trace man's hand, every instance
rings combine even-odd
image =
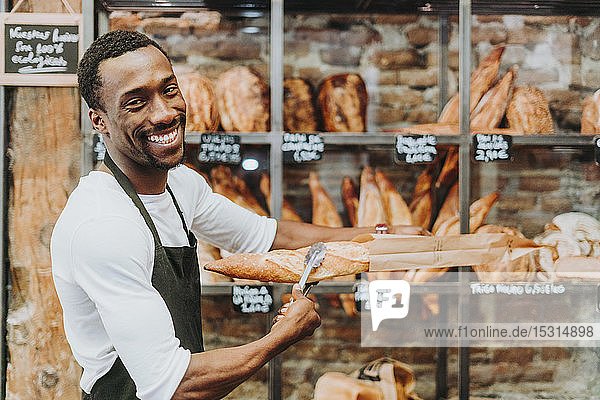
[[[408,235],[414,235],[431,236],[432,234],[428,231],[420,226],[408,225],[394,225],[389,227],[389,233],[393,234]]]
[[[292,291],[292,297],[293,301],[284,304],[277,315],[274,319],[274,324],[271,329],[271,333],[280,333],[289,337],[294,343],[306,337],[311,336],[317,327],[320,326],[321,320],[319,315],[316,310],[316,304],[311,300],[302,294],[299,284],[294,284]]]

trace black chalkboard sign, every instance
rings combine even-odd
[[[324,143],[322,137],[317,134],[295,133],[283,133],[283,140],[281,148],[283,153],[283,160],[286,162],[294,162],[298,163],[317,160],[320,160],[324,151]]]
[[[240,286],[234,285],[232,288],[232,302],[234,310],[241,313],[267,313],[273,310],[273,298],[272,287],[260,285],[248,285]]]
[[[411,164],[416,163],[428,163],[434,161],[437,155],[437,138],[432,135],[397,135],[396,140],[394,156],[395,162],[399,164],[407,163]]]
[[[512,153],[512,136],[499,134],[489,134],[477,133],[473,135],[473,157],[475,161],[482,162],[489,162],[510,160]]]
[[[242,155],[241,156],[240,136],[236,135],[213,133],[201,134],[200,151],[198,155],[198,160],[201,162],[213,162],[235,164],[241,163]]]
[[[594,150],[595,160],[597,165],[600,165],[600,136],[596,136],[594,139]]]
[[[0,84],[47,86],[77,86],[76,73],[81,51],[81,14],[62,14],[6,13],[2,15],[1,40],[1,67]]]

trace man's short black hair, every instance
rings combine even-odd
[[[105,34],[95,40],[85,52],[78,66],[77,72],[79,89],[82,96],[90,108],[105,111],[104,106],[101,102],[100,97],[100,91],[102,84],[99,74],[99,64],[103,61],[107,59],[118,57],[128,52],[149,46],[153,46],[160,50],[164,55],[168,57],[165,51],[161,48],[159,44],[147,36],[141,33],[133,31],[116,30]]]

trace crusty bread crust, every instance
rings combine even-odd
[[[309,247],[305,247],[297,250],[276,250],[263,254],[238,254],[204,265],[206,270],[220,273],[235,278],[253,279],[263,281],[289,283],[298,282],[304,269],[304,259]],[[369,258],[367,249],[364,245],[354,242],[347,241],[343,242],[326,242],[327,252],[322,264],[311,272],[308,281],[312,282],[339,276],[354,274],[369,271]]]

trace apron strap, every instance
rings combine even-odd
[[[185,232],[188,239],[188,243],[190,247],[194,247],[196,242],[195,236],[190,232],[185,221],[183,214],[175,197],[169,185],[167,183],[166,188],[169,193],[170,194],[176,209],[180,217],[183,226],[184,232]]]
[[[131,199],[142,215],[154,238],[155,245],[162,247],[161,241],[156,228],[151,218],[129,179],[113,161],[108,152],[105,152],[104,163],[113,174],[119,184]]]

